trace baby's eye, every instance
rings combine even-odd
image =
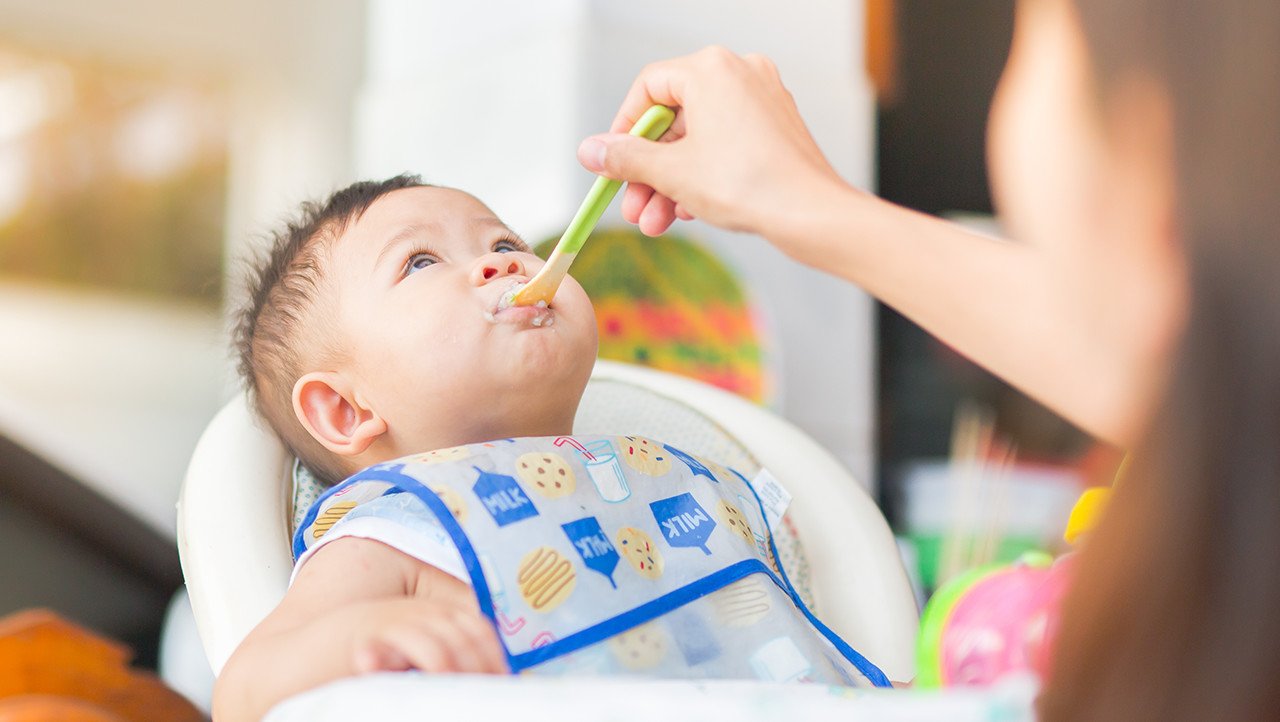
[[[521,242],[511,239],[504,239],[494,244],[493,251],[501,253],[514,252],[522,252],[527,250],[526,246]]]
[[[410,257],[406,267],[406,274],[421,270],[435,264],[439,261],[434,255],[427,253],[416,253]]]

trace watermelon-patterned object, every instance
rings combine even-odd
[[[995,564],[975,569],[949,581],[930,599],[923,612],[917,646],[918,673],[914,683],[920,688],[947,686],[991,686],[1007,675],[1033,673],[1043,680],[1047,677],[1052,644],[1059,627],[1061,605],[1073,574],[1075,554],[1067,554],[1055,560],[1042,552],[1030,552],[1013,564]]]
[[[671,234],[650,238],[630,229],[607,229],[594,232],[575,260],[570,274],[583,286],[593,301],[598,323],[601,358],[638,364],[695,378],[760,402],[769,402],[772,382],[767,372],[759,320],[736,276],[714,256],[693,242]],[[557,241],[554,237],[537,245],[535,252],[545,259]]]

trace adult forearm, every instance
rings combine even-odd
[[[829,186],[810,190],[791,212],[780,213],[778,222],[766,231],[772,241],[799,261],[854,282],[949,345],[1086,430],[1122,444],[1130,439],[1129,423],[1115,407],[1115,377],[1075,317],[1073,308],[1055,300],[1047,265],[1053,261],[1037,248],[973,233],[955,224],[906,209],[845,186]]]

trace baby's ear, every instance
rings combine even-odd
[[[315,439],[332,452],[344,456],[353,456],[364,452],[380,436],[386,432],[387,424],[376,412],[363,406],[360,398],[342,375],[334,372],[311,372],[301,377],[294,386],[292,397],[295,413],[302,424]]]

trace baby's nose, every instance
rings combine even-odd
[[[491,252],[480,257],[473,268],[472,281],[479,285],[500,277],[516,275],[527,275],[524,263],[515,254]]]

